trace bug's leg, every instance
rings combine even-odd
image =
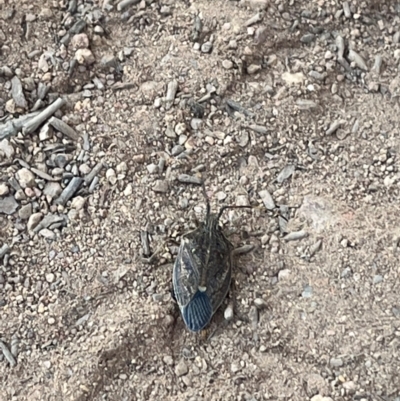
[[[148,264],[152,264],[155,260],[157,256],[158,255],[159,255],[164,248],[166,244],[167,244],[173,240],[170,239],[166,239],[151,255],[151,256],[147,258],[142,256],[141,261],[144,263]]]
[[[172,282],[171,284],[170,291],[171,297],[174,303],[177,304],[177,300],[175,294]]]
[[[209,218],[211,211],[210,200],[207,194],[204,182],[202,182],[202,191],[206,201],[206,218]]]

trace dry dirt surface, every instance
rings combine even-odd
[[[0,401],[38,401],[225,400],[400,401],[400,291],[399,270],[400,239],[399,186],[400,4],[395,1],[279,0],[92,0],[0,0]],[[172,268],[182,234],[195,227],[205,214],[205,200],[199,185],[203,180],[214,211],[225,205],[252,205],[251,209],[226,210],[220,223],[240,254],[236,256],[232,291],[212,320],[207,336],[189,333],[171,296]]]

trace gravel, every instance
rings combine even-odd
[[[258,0],[199,2],[112,1],[88,2],[73,0],[43,4],[35,1],[12,8],[6,2],[1,12],[0,37],[2,64],[0,68],[0,358],[1,392],[6,399],[29,399],[264,400],[283,399],[323,401],[355,399],[393,399],[398,376],[399,301],[398,166],[399,31],[396,27],[398,8],[393,2],[293,2]],[[252,207],[224,211],[220,222],[235,247],[232,288],[206,333],[196,336],[186,330],[170,294],[172,269],[182,234],[195,228],[206,212],[200,185],[204,184],[214,210],[229,205]]]

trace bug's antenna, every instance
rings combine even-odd
[[[222,206],[220,210],[217,217],[217,221],[219,220],[225,210],[229,209],[233,209],[248,208],[252,208],[252,206]]]
[[[210,201],[208,195],[207,196],[205,185],[203,180],[202,185],[203,195],[204,195],[206,202],[206,219],[208,220],[210,216],[211,210]]]

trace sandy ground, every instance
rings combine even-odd
[[[392,1],[356,1],[352,2],[324,1],[144,1],[121,9],[114,1],[17,1],[0,0],[0,116],[4,120],[26,114],[36,103],[40,83],[50,86],[42,107],[61,97],[68,101],[56,114],[80,135],[77,141],[59,134],[42,141],[37,131],[8,138],[13,154],[7,158],[4,142],[0,147],[0,181],[10,194],[18,201],[18,212],[0,215],[0,243],[11,246],[0,267],[0,340],[16,354],[14,368],[0,352],[0,400],[91,400],[229,400],[400,401],[399,162],[399,54],[400,8]],[[215,211],[223,205],[251,203],[253,210],[232,210],[223,214],[223,225],[235,247],[251,243],[255,249],[234,259],[234,320],[224,320],[225,302],[212,320],[208,339],[188,332],[170,295],[172,268],[181,236],[204,216],[205,202],[199,186],[182,182],[182,173],[204,180]],[[98,186],[61,206],[42,194],[38,180],[21,200],[8,179],[20,176],[21,160],[33,167],[47,143],[73,141],[70,153],[81,177],[102,161]],[[67,224],[38,233],[28,229],[32,218],[19,210],[30,203],[36,213],[65,215]],[[12,77],[19,76],[28,105],[22,108],[13,100]],[[158,252],[149,263],[144,260],[141,232],[149,239],[150,253]],[[165,98],[172,82],[178,85],[171,101]],[[80,31],[70,30],[76,22],[85,21]],[[78,155],[85,154],[84,167]]]

